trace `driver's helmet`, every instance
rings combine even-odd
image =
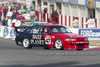
[[[48,33],[48,29],[46,27],[44,30],[44,33]]]

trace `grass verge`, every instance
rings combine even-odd
[[[90,44],[90,46],[100,46],[100,40],[89,40]]]

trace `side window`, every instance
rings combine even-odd
[[[40,34],[40,26],[35,26],[37,27],[33,27],[30,32],[31,33],[36,34]]]
[[[53,28],[51,31],[55,33],[58,33],[60,31],[56,28]]]
[[[25,33],[30,33],[31,29],[32,28],[29,28],[25,30]]]
[[[60,31],[64,33],[66,32],[66,29],[62,27],[61,29],[60,27]]]
[[[43,34],[49,34],[50,33],[48,28],[46,27],[42,27],[41,32]]]

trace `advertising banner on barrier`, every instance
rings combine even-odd
[[[9,35],[11,39],[14,39],[16,35],[15,28],[10,28],[10,34]]]
[[[10,33],[10,29],[8,27],[4,27],[3,33],[3,37],[6,38],[10,38],[9,33]]]
[[[10,39],[8,38],[14,39],[16,34],[14,33],[16,33],[14,28],[10,27],[8,27],[4,26],[6,27],[1,27],[1,32],[0,36],[5,38]]]
[[[9,39],[15,39],[16,35],[15,28],[4,26],[0,26],[0,37],[3,37]]]
[[[79,29],[79,35],[85,36],[89,38],[93,38],[91,39],[96,38],[100,38],[100,29]]]
[[[3,33],[5,26],[0,26],[0,37],[3,37]]]

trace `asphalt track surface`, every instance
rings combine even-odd
[[[0,38],[0,67],[100,67],[100,51],[96,51],[96,48],[95,50],[93,49],[85,50],[81,51],[73,50],[55,50],[57,49],[46,50],[40,47],[34,47],[31,49],[24,49],[23,47],[19,46],[18,46],[14,43],[16,42],[8,39],[6,39]]]

